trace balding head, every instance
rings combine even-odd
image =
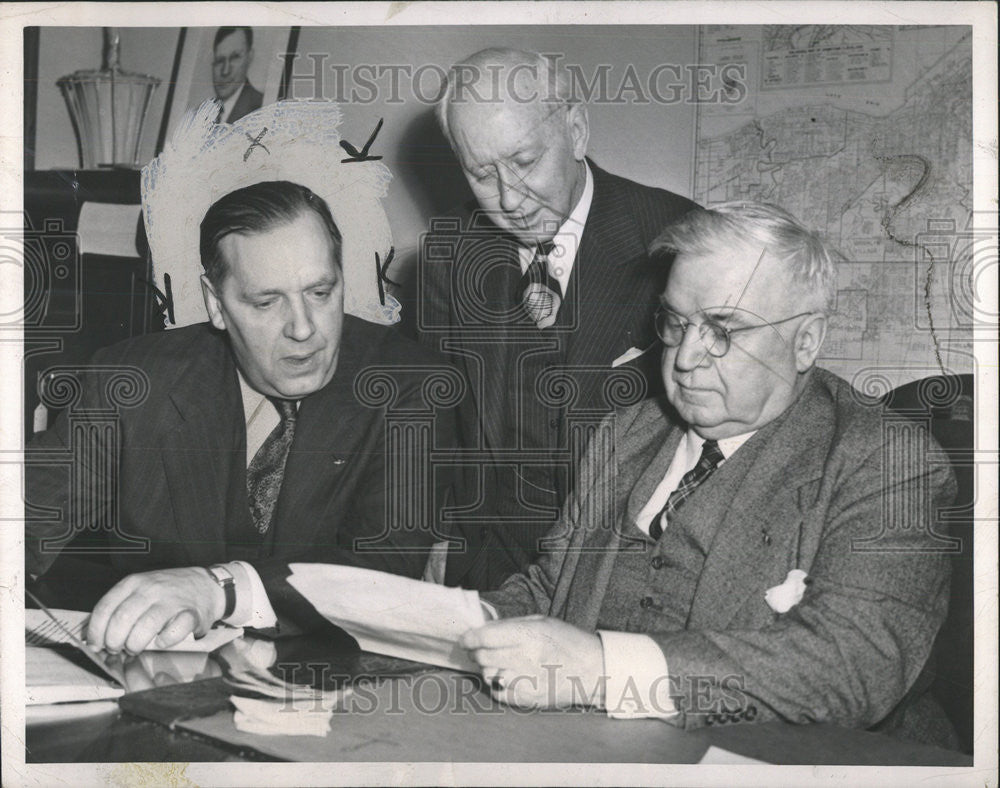
[[[585,156],[589,132],[586,109],[571,99],[567,74],[538,54],[509,49],[492,48],[481,51],[454,65],[449,73],[447,88],[437,110],[439,122],[455,151],[472,190],[481,206],[492,213],[494,220],[528,246],[551,237],[576,206],[585,187]]]

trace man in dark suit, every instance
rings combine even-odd
[[[219,119],[231,123],[262,107],[263,95],[247,80],[247,73],[253,61],[253,32],[251,27],[220,27],[214,36],[212,68],[213,84],[216,97],[223,105]]]
[[[547,533],[573,484],[571,473],[581,446],[602,415],[647,393],[648,377],[633,358],[655,341],[650,322],[663,281],[649,264],[646,249],[662,226],[693,207],[688,199],[611,175],[585,157],[590,132],[586,108],[574,95],[567,72],[537,54],[489,48],[454,66],[437,115],[481,210],[450,219],[438,218],[422,246],[418,327],[423,341],[450,354],[467,375],[471,387],[462,412],[463,445],[479,455],[469,469],[468,495],[454,534],[465,542],[448,555],[447,582],[482,589],[495,588],[511,573],[526,568],[538,554],[538,540]]]
[[[887,413],[831,373],[815,367],[836,295],[834,268],[822,242],[779,208],[733,203],[690,214],[656,243],[677,252],[656,320],[667,401],[649,400],[620,411],[604,425],[613,439],[592,441],[578,484],[540,561],[486,598],[504,619],[465,634],[464,641],[503,700],[522,705],[593,703],[620,717],[661,717],[683,728],[778,719],[881,729],[925,740],[946,741],[948,722],[926,694],[922,671],[947,608],[948,544],[934,532],[939,509],[951,505],[956,490],[949,465],[930,461],[937,447],[925,429]]]
[[[340,234],[325,202],[300,184],[274,180],[235,190],[211,205],[201,224],[202,289],[211,322],[137,338],[101,351],[80,381],[67,384],[77,401],[28,448],[27,505],[49,510],[27,526],[27,570],[37,576],[50,569],[68,533],[91,545],[95,527],[109,540],[111,582],[129,572],[95,606],[88,629],[91,644],[139,652],[155,637],[160,646],[174,643],[191,631],[201,634],[216,621],[271,626],[275,611],[294,617],[308,610],[285,581],[290,560],[348,563],[419,578],[433,537],[427,523],[389,521],[390,497],[411,515],[428,493],[391,482],[414,475],[388,465],[414,459],[387,455],[387,409],[364,386],[367,367],[406,367],[395,376],[398,407],[428,411],[422,392],[428,368],[444,364],[391,329],[344,315]],[[73,454],[72,473],[54,459]],[[438,429],[448,431],[449,414],[444,412]],[[85,452],[78,445],[92,438]]]

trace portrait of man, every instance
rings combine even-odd
[[[231,123],[262,106],[263,98],[262,92],[253,86],[248,79],[248,71],[254,60],[253,35],[252,27],[220,27],[215,34],[213,42],[212,73],[212,82],[216,97],[223,105],[219,120]]]

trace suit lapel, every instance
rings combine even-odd
[[[355,378],[363,369],[368,350],[363,339],[358,337],[356,318],[347,317],[344,324],[337,369],[331,382],[320,391],[301,401],[295,434],[286,465],[274,522],[276,540],[290,549],[311,544],[315,535],[325,530],[330,534],[330,524],[342,520],[335,510],[345,508],[343,477],[356,471],[351,464],[358,462],[356,452],[371,421],[371,410],[363,406],[354,395]]]
[[[641,233],[625,202],[625,197],[604,172],[590,162],[594,180],[594,195],[570,281],[567,299],[576,305],[577,328],[569,337],[566,361],[571,365],[598,365],[610,367],[611,363],[633,345],[643,347],[653,328],[630,323],[628,316],[635,313],[637,321],[648,312],[646,305],[652,291],[645,266],[646,250],[640,240]]]
[[[553,600],[553,615],[560,615],[564,607],[567,621],[586,628],[595,628],[619,550],[645,550],[645,542],[633,543],[622,538],[623,533],[644,505],[669,466],[683,431],[666,421],[660,402],[648,401],[642,405],[637,418],[616,436],[614,442],[614,475],[610,476],[595,467],[590,472],[615,483],[614,495],[608,501],[593,490],[585,503],[584,526],[574,534]],[[607,465],[602,458],[595,458],[598,466]]]
[[[169,396],[174,409],[164,414],[162,459],[173,511],[178,541],[185,546],[194,563],[225,559],[225,530],[227,518],[228,495],[233,469],[245,464],[245,429],[242,403],[236,371],[226,341],[213,337],[217,348],[215,353],[192,352],[190,365],[179,376]]]
[[[465,357],[468,377],[477,399],[486,448],[504,445],[503,427],[505,414],[504,400],[511,388],[497,383],[506,376],[508,356],[514,332],[511,321],[484,317],[484,327],[489,329],[478,342],[469,337],[461,337],[461,345],[476,352],[473,358]],[[487,281],[492,280],[487,294],[490,299],[488,306],[492,310],[510,313],[518,306],[516,290],[520,277],[520,267],[517,244],[498,229],[495,243],[502,247],[487,254],[480,254],[475,257],[476,273],[465,280],[480,286]]]
[[[692,498],[685,506],[685,513],[692,513],[697,518],[721,514],[721,523],[715,533],[696,589],[688,624],[689,629],[727,628],[744,605],[759,603],[758,597],[773,583],[766,569],[776,561],[787,562],[787,556],[796,554],[802,520],[798,491],[802,485],[822,475],[821,455],[814,447],[828,421],[810,380],[802,395],[785,416],[762,429],[716,472],[715,484],[706,487],[706,497]]]

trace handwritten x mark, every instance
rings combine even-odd
[[[369,156],[368,152],[382,127],[384,119],[381,118],[367,141],[359,152],[350,142],[343,140],[340,141],[341,147],[349,154],[350,158],[342,159],[340,163],[349,163],[380,160],[383,156]]]
[[[268,131],[268,127],[264,127],[255,139],[250,134],[245,132],[245,136],[251,143],[243,156],[244,163],[246,162],[254,149],[259,148],[263,149],[270,156],[270,152],[266,146],[260,142]]]

